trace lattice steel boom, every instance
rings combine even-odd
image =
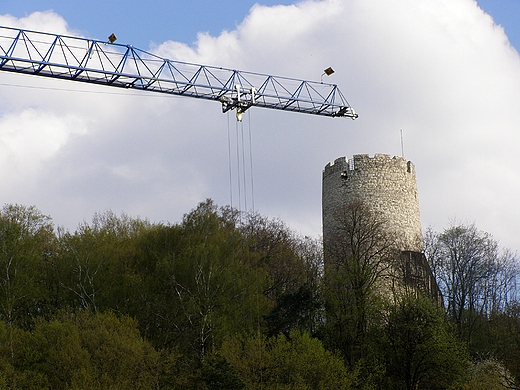
[[[236,108],[238,115],[253,106],[333,117],[347,117],[355,119],[357,115],[336,85],[320,82],[315,82],[209,66],[200,65],[166,59],[131,46],[90,39],[52,34],[0,26],[0,70],[126,88],[130,88],[217,101],[221,103],[223,112]]]

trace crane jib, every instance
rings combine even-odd
[[[110,36],[108,41],[104,41],[32,31],[0,26],[0,70],[90,83],[123,88],[128,88],[219,101],[222,105],[223,113],[235,108],[237,116],[252,106],[332,117],[348,117],[354,119],[358,116],[335,84],[309,81],[170,60],[136,48],[131,45],[115,44],[115,36]]]

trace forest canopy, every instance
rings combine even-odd
[[[321,241],[294,233],[283,221],[237,210],[206,200],[184,215],[179,223],[152,223],[143,219],[107,212],[96,214],[90,223],[81,223],[73,233],[54,226],[52,219],[33,206],[5,205],[0,212],[0,388],[77,389],[334,389],[471,388],[486,383],[487,389],[517,388],[520,375],[520,312],[517,291],[512,287],[518,278],[516,254],[500,250],[492,238],[472,226],[454,226],[442,233],[428,232],[425,241],[426,254],[443,290],[446,308],[419,294],[379,294],[370,282],[363,291],[356,290],[355,256],[352,250],[343,246],[336,270],[326,275]],[[449,279],[450,265],[458,261],[468,265],[457,280]],[[452,257],[454,245],[472,249],[471,255]],[[357,247],[355,255],[369,263],[373,258]],[[364,220],[373,222],[374,215],[364,215]],[[471,279],[471,288],[461,282]]]

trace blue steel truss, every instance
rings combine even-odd
[[[301,80],[189,63],[165,59],[151,53],[135,48],[131,45],[125,45],[90,39],[52,34],[0,26],[0,70],[125,88],[129,88],[218,101],[222,104],[223,113],[234,108],[240,113],[253,106],[333,117],[349,117],[355,120],[357,116],[337,86],[333,84]]]

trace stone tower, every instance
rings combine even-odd
[[[401,251],[422,252],[422,236],[416,180],[414,164],[402,157],[391,157],[386,154],[377,154],[373,157],[362,154],[349,159],[342,157],[326,165],[323,171],[322,199],[323,219],[323,238],[325,243],[334,228],[334,212],[340,207],[356,199],[362,200],[374,214],[383,217],[388,223],[389,230],[398,237],[401,244]]]

